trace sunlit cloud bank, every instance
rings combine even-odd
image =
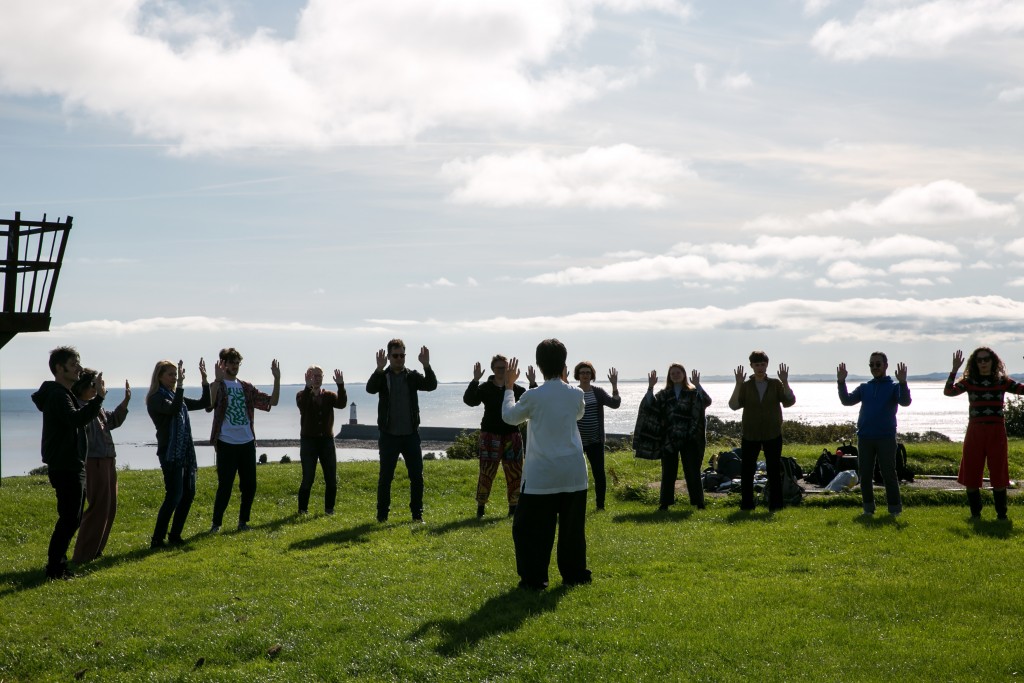
[[[1019,221],[1019,211],[1013,203],[1002,204],[985,199],[971,188],[952,180],[941,180],[922,185],[916,185],[894,191],[880,201],[858,200],[841,209],[827,210],[796,218],[773,215],[764,215],[742,226],[749,230],[780,232],[819,228],[861,225],[871,227],[953,224],[970,221],[993,222],[1012,225]]]
[[[869,0],[849,23],[831,20],[822,25],[812,38],[811,44],[819,53],[840,61],[861,61],[874,57],[900,57],[919,58],[939,54],[951,44],[973,38],[1013,34],[1024,31],[1024,5],[1018,0],[933,0],[929,2],[913,2],[905,0]]]
[[[805,261],[828,266],[825,272],[830,279],[819,280],[819,286],[838,286],[846,288],[863,285],[886,274],[887,270],[879,266],[879,262],[896,261],[906,265],[889,267],[888,272],[947,272],[960,269],[959,262],[929,259],[923,257],[959,257],[958,247],[946,242],[899,233],[890,237],[861,240],[836,236],[806,235],[793,237],[762,236],[749,243],[722,243],[697,244],[686,242],[675,244],[665,255],[630,258],[599,266],[576,266],[527,278],[528,283],[554,285],[582,285],[606,282],[647,282],[659,280],[744,282],[792,274],[796,262]],[[864,265],[857,261],[870,261]]]
[[[448,198],[455,203],[500,206],[528,205],[554,207],[625,208],[629,207],[656,208],[667,203],[666,193],[671,183],[696,176],[681,161],[626,144],[610,147],[592,147],[578,154],[558,156],[534,149],[510,155],[489,155],[478,158],[452,161],[442,166],[441,175],[445,180],[458,185]]]
[[[223,317],[184,316],[182,317],[163,317],[138,319],[129,321],[107,320],[96,320],[72,322],[53,327],[53,332],[93,335],[91,334],[120,336],[155,333],[202,333],[236,331],[291,332],[314,333],[367,331],[375,328],[335,328],[296,322],[245,322]]]
[[[232,15],[189,9],[178,3],[135,0],[105,2],[5,0],[0,28],[0,90],[23,95],[51,95],[61,98],[70,110],[127,120],[138,135],[174,143],[182,153],[266,145],[313,147],[328,145],[407,142],[426,130],[441,126],[479,127],[507,124],[528,124],[637,81],[648,65],[556,65],[552,62],[593,31],[597,9],[626,13],[655,10],[683,21],[690,12],[687,4],[673,0],[527,0],[509,3],[450,0],[440,3],[400,0],[390,2],[310,0],[299,15],[293,39],[285,40],[264,29],[243,37],[232,32]]]

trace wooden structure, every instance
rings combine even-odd
[[[6,241],[6,248],[0,254],[6,255],[0,263],[0,274],[3,280],[2,309],[0,313],[0,349],[21,332],[37,332],[48,331],[50,326],[50,312],[73,218],[68,216],[66,221],[47,221],[45,213],[41,221],[22,221],[20,212],[16,212],[13,220],[0,219],[0,236]]]

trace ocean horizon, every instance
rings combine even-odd
[[[40,453],[41,415],[29,398],[36,389],[1,389],[0,394],[0,473],[3,477],[24,475],[42,464]],[[900,432],[936,431],[958,441],[963,439],[967,421],[967,401],[965,396],[952,398],[942,395],[944,381],[911,381],[912,406],[898,410]],[[117,450],[119,468],[156,470],[159,466],[155,453],[155,431],[144,407],[145,387],[134,390],[127,420],[113,435]],[[856,422],[859,408],[840,405],[833,378],[829,381],[791,381],[798,403],[784,412],[785,419],[817,424]],[[441,383],[436,391],[420,395],[422,426],[478,429],[483,409],[463,405],[462,396],[468,382]],[[268,413],[257,411],[254,424],[259,453],[266,453],[272,462],[287,454],[294,460],[298,459],[298,447],[260,447],[260,439],[297,439],[299,434],[299,415],[294,398],[302,385],[286,385],[282,387],[280,404]],[[630,434],[633,430],[638,406],[647,389],[647,381],[619,381],[619,388],[623,401],[619,410],[605,410],[606,432],[613,434]],[[710,380],[702,383],[714,402],[707,413],[725,420],[739,420],[739,413],[729,409],[727,404],[735,382]],[[362,424],[375,424],[377,397],[367,394],[362,382],[347,386],[350,405],[355,404],[357,421]],[[210,412],[198,411],[190,413],[194,436],[198,440],[208,438],[212,420]],[[339,448],[339,461],[376,459],[376,448]],[[200,466],[214,465],[213,447],[199,446],[196,453]],[[104,407],[112,410],[123,398],[123,388],[115,387],[109,390]],[[351,408],[335,412],[335,431],[350,420]],[[200,392],[199,387],[186,387],[186,396],[197,397]],[[851,389],[866,378],[851,378],[847,381]],[[599,382],[598,386],[608,389],[608,382]],[[269,393],[271,386],[260,386]]]

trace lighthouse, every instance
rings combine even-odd
[[[349,424],[354,425],[358,424],[357,419],[357,404],[354,402],[350,404],[350,409]]]

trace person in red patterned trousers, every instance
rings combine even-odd
[[[956,374],[964,361],[963,351],[958,350],[953,354],[952,369],[944,389],[945,396],[956,396],[967,392],[969,403],[969,421],[963,444],[963,452],[958,477],[958,482],[965,486],[972,519],[980,518],[982,509],[981,489],[983,482],[984,469],[987,462],[998,520],[1007,520],[1007,488],[1009,481],[1007,437],[1003,412],[1005,393],[1024,395],[1024,386],[1007,377],[1003,362],[990,347],[980,347],[972,351],[961,379],[956,381]]]

